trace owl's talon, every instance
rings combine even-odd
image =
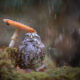
[[[33,71],[30,69],[21,69],[21,68],[17,66],[16,69],[18,71],[22,73],[29,73]]]
[[[43,65],[36,69],[36,71],[41,71],[39,72],[45,71],[47,66],[48,66],[48,64],[44,64],[46,65]]]
[[[27,74],[28,73],[32,72],[32,70],[30,69],[26,69]]]

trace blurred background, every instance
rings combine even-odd
[[[59,52],[61,51],[61,54],[60,52],[59,56],[61,55],[62,62],[65,57],[65,61],[68,60],[68,63],[72,58],[72,56],[76,56],[74,55],[80,56],[79,52],[80,52],[80,20],[80,0],[0,0],[0,46],[4,45],[8,45],[11,39],[11,37],[15,29],[9,26],[8,26],[2,22],[2,19],[7,18],[17,21],[30,26],[36,29],[38,33],[41,37],[42,40],[46,46],[51,51],[50,49],[55,48],[56,48],[60,51]],[[25,32],[21,31],[20,36],[20,41],[23,40]],[[74,65],[73,62],[70,62],[70,64]],[[74,58],[73,58],[74,61],[76,65],[76,62]],[[54,51],[50,52],[53,53],[53,52]],[[51,54],[51,55],[55,56],[52,54]],[[58,53],[58,51],[56,52]],[[58,56],[57,58],[59,58]],[[63,61],[62,63],[64,63]],[[57,54],[56,55],[57,57]]]

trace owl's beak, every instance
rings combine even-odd
[[[31,38],[33,38],[32,34],[30,37]]]

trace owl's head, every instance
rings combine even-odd
[[[27,41],[41,41],[40,36],[36,33],[26,33],[25,36],[26,34],[25,39]]]

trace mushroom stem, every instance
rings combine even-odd
[[[14,47],[16,42],[18,41],[19,33],[19,29],[16,29],[11,38],[11,40],[9,46],[11,48],[13,48]]]

